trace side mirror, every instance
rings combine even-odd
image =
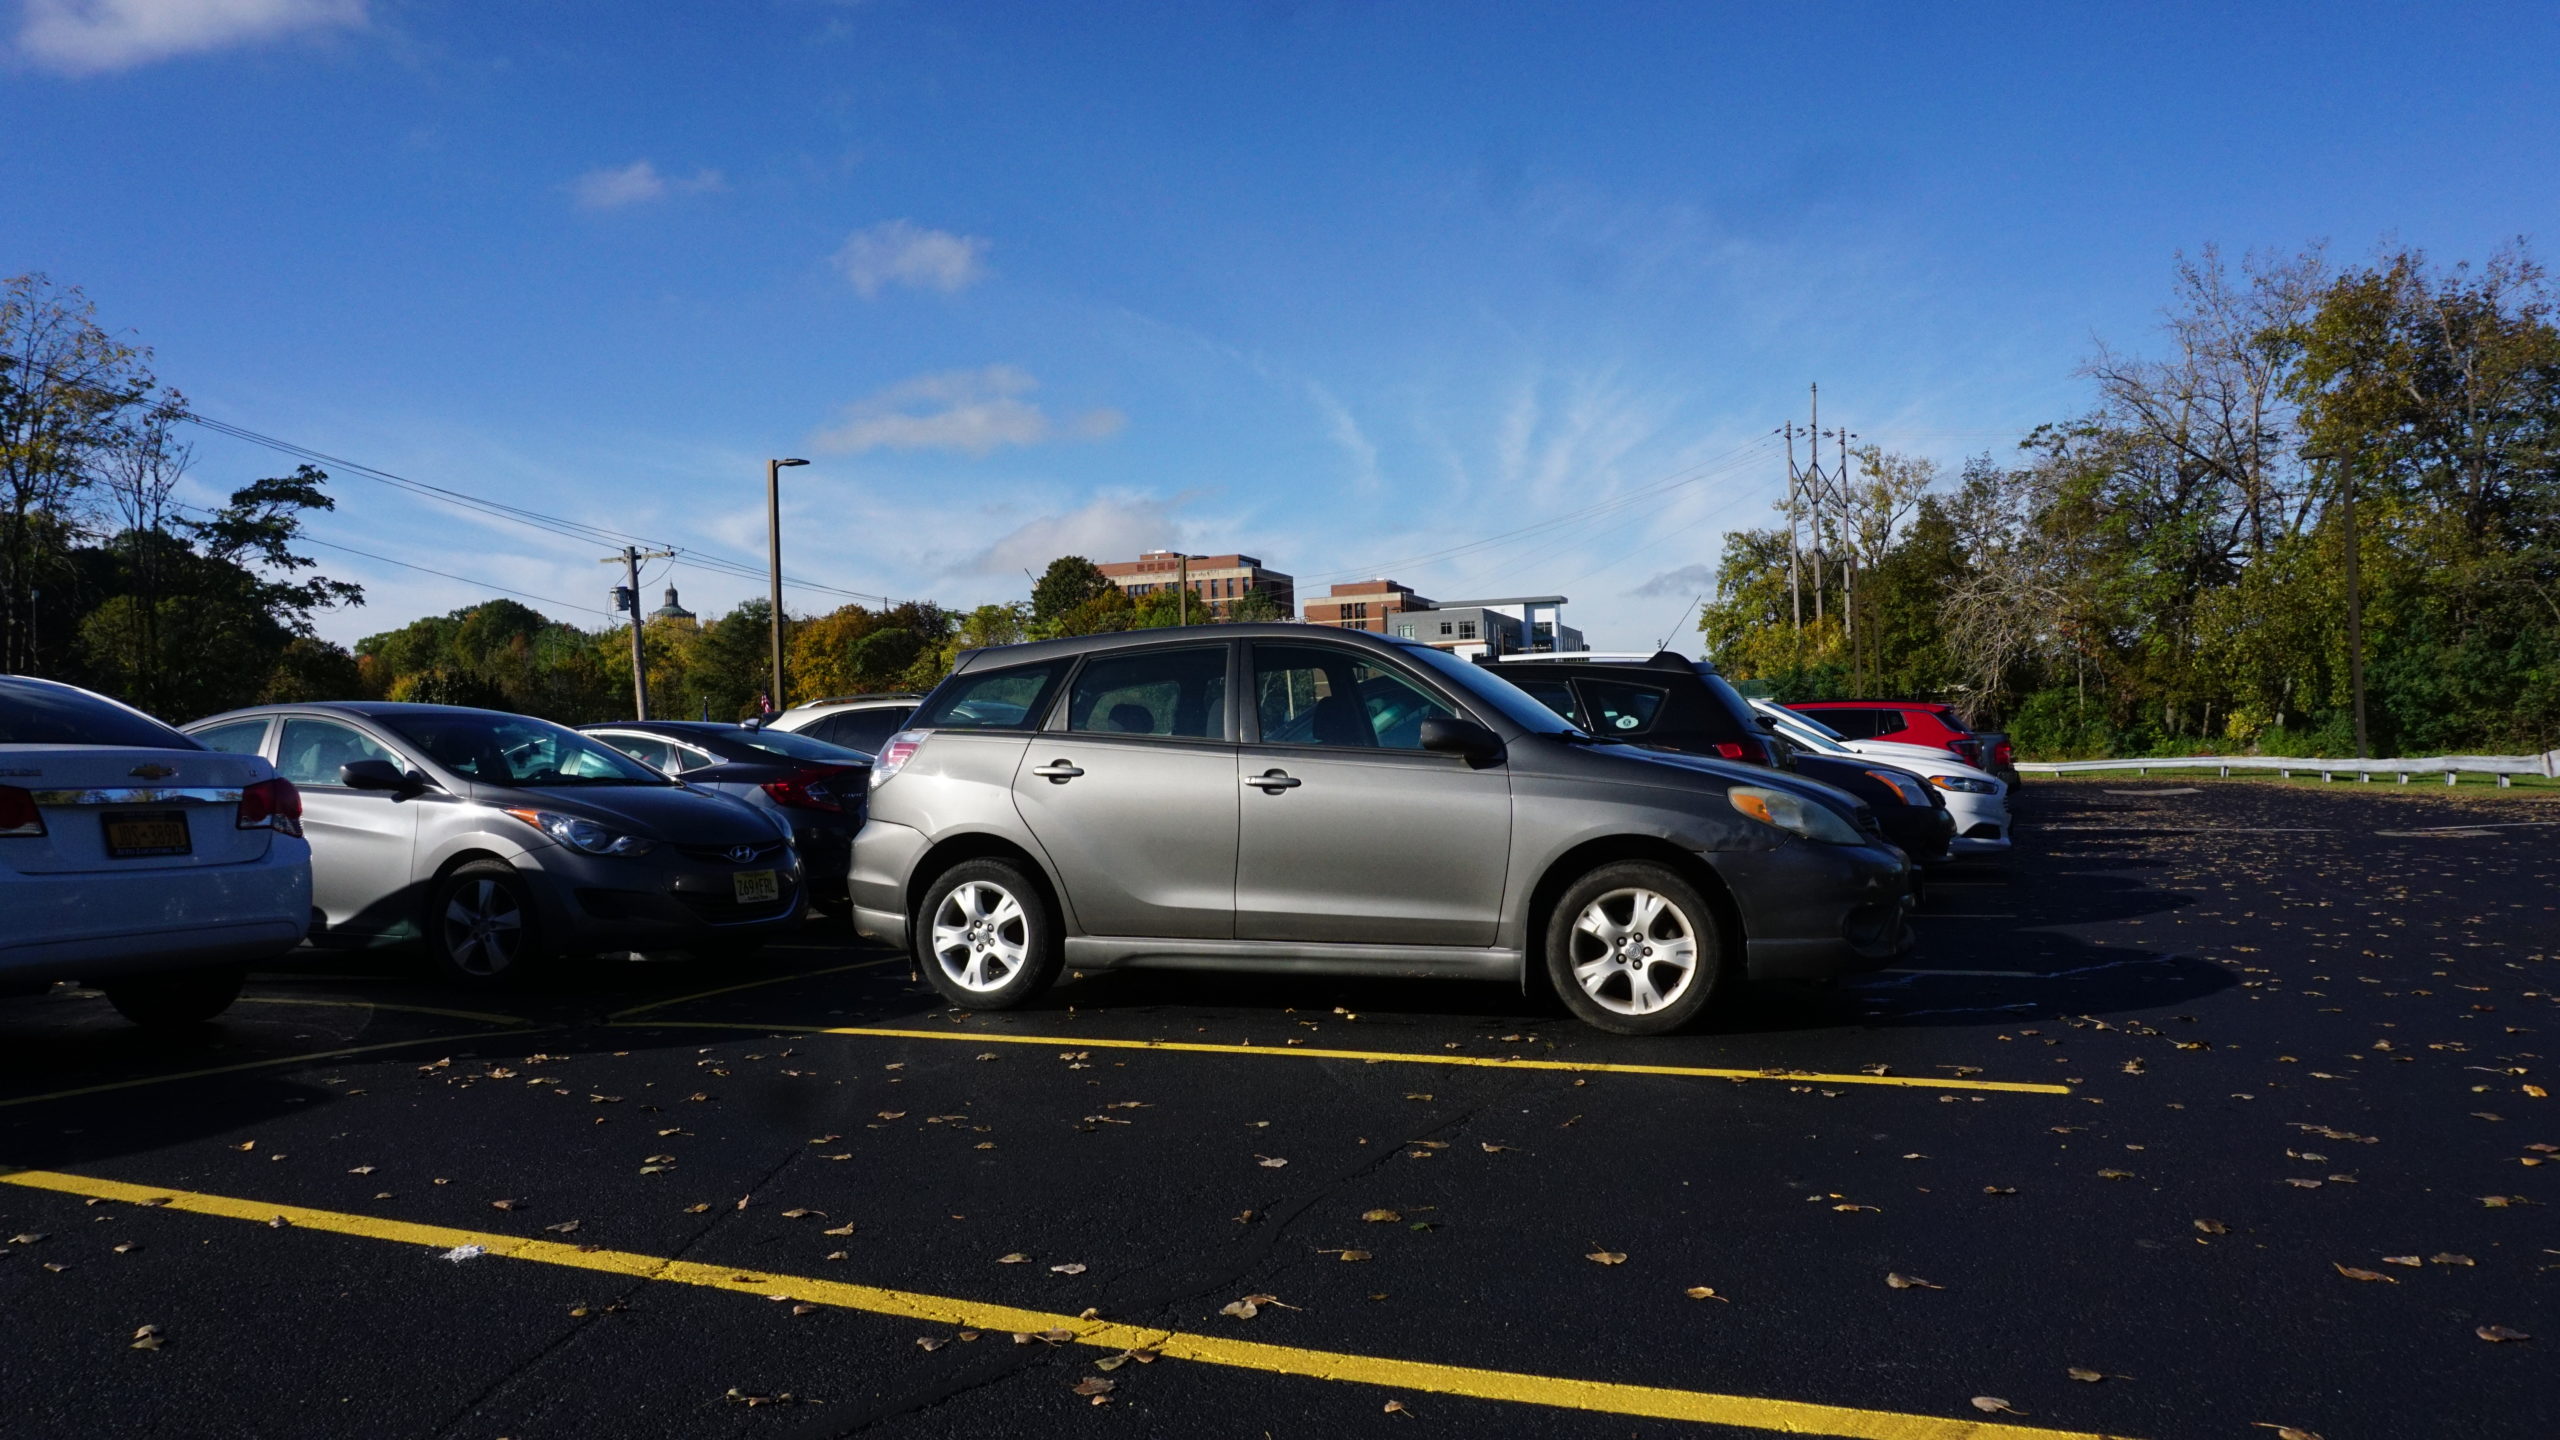
[[[1455,718],[1431,717],[1421,721],[1419,729],[1420,746],[1424,751],[1457,755],[1468,761],[1471,766],[1480,767],[1500,762],[1506,750],[1498,735],[1475,721]]]
[[[1777,723],[1774,718],[1764,714],[1755,713],[1752,718],[1760,729],[1773,733],[1777,732]]]
[[[388,761],[376,759],[366,759],[347,763],[340,768],[340,782],[351,789],[408,792],[424,789],[422,781]]]

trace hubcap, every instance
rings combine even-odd
[[[1696,981],[1698,966],[1696,931],[1689,918],[1671,899],[1649,889],[1629,888],[1609,892],[1593,900],[1577,918],[1569,944],[1573,974],[1586,995],[1606,1009],[1624,1015],[1647,1015],[1679,1000]]]
[[[470,881],[455,892],[442,917],[446,950],[456,967],[473,975],[492,976],[507,968],[517,960],[524,940],[522,911],[508,887],[495,880],[483,878]]]
[[[956,887],[943,899],[932,920],[930,943],[935,959],[945,976],[964,990],[979,993],[995,991],[1012,979],[1027,963],[1029,938],[1027,914],[1019,901],[1002,887],[986,881],[970,881]]]

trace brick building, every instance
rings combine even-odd
[[[1136,561],[1100,563],[1097,567],[1104,577],[1134,600],[1189,584],[1194,600],[1206,608],[1204,618],[1223,617],[1237,600],[1250,593],[1266,593],[1276,604],[1283,620],[1295,615],[1294,577],[1264,566],[1257,557],[1240,554],[1187,556],[1178,551],[1160,550],[1144,553]]]
[[[1309,623],[1365,630],[1381,634],[1391,633],[1390,620],[1397,615],[1434,608],[1434,603],[1395,581],[1383,578],[1333,584],[1327,596],[1307,601],[1304,618]]]

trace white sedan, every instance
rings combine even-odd
[[[302,836],[300,796],[260,758],[212,751],[136,709],[76,687],[22,676],[0,676],[0,935],[0,994],[38,994],[61,978],[95,983],[123,1015],[144,1025],[182,1025],[210,1019],[236,999],[247,964],[293,950],[308,931],[311,914],[310,851]]]
[[[1955,855],[2005,852],[2012,846],[2012,825],[2007,804],[2008,786],[1994,775],[1967,764],[1943,749],[1881,741],[1847,739],[1808,715],[1765,700],[1754,699],[1750,705],[1780,736],[1804,749],[1820,754],[1871,757],[1921,776],[1942,795],[1958,828],[1950,850]]]

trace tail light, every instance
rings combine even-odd
[[[1738,741],[1723,741],[1713,742],[1713,748],[1718,757],[1757,765],[1769,766],[1772,762],[1766,745],[1757,739],[1746,738]]]
[[[804,768],[783,779],[763,783],[761,789],[779,804],[786,807],[840,813],[846,808],[840,789],[844,778],[857,772],[862,767],[839,765]]]
[[[251,784],[243,790],[237,813],[237,827],[243,829],[266,828],[294,836],[303,835],[303,803],[297,788],[288,780],[279,776]]]
[[[31,792],[19,787],[0,785],[0,837],[41,837],[47,833],[45,823]]]
[[[870,783],[874,790],[889,780],[915,755],[931,732],[927,730],[908,730],[895,733],[882,743],[872,767]]]
[[[2011,741],[2003,740],[1995,745],[1992,756],[1993,766],[2003,768],[2014,766],[2014,746]]]

